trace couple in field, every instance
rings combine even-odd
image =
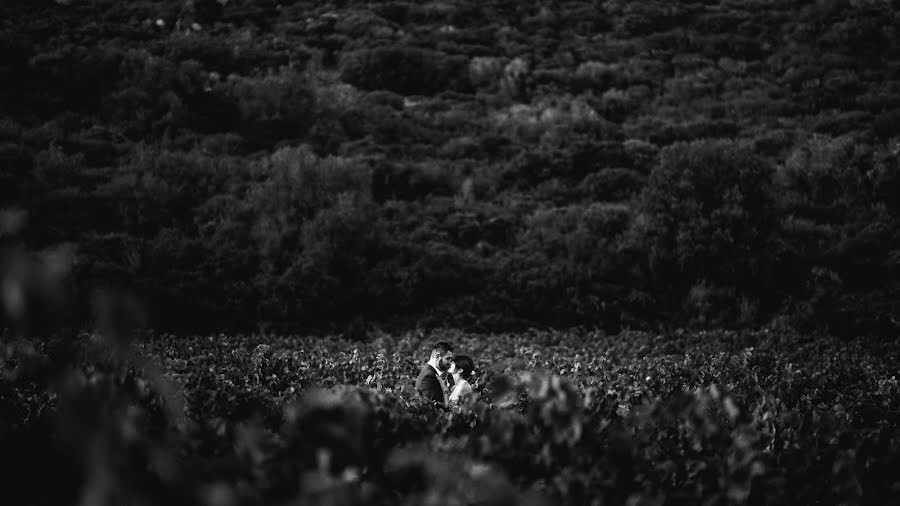
[[[447,343],[442,341],[435,344],[432,350],[428,361],[419,374],[415,386],[417,391],[425,398],[441,405],[449,405],[463,400],[474,391],[467,380],[473,375],[474,363],[470,357],[463,355],[453,355],[453,348]]]

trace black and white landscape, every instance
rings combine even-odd
[[[0,503],[14,505],[629,505],[900,505],[900,2],[893,0],[632,0],[584,1],[0,0]]]

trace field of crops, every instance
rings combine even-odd
[[[372,336],[364,343],[331,337],[213,336],[150,336],[136,343],[110,342],[95,335],[35,342],[9,341],[0,348],[4,375],[0,384],[0,440],[4,449],[0,470],[9,504],[332,504],[336,505],[391,504],[897,504],[900,499],[900,348],[895,344],[796,335],[786,331],[706,332],[659,335],[629,332],[614,336],[585,332],[537,332],[483,336],[448,330]],[[430,406],[416,398],[412,384],[434,341],[443,340],[476,359],[475,398],[467,405],[448,409]],[[54,487],[34,487],[34,476],[54,476]]]

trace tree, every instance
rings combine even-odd
[[[778,223],[771,191],[772,166],[745,147],[730,141],[698,141],[689,143],[675,143],[660,152],[660,162],[651,173],[640,203],[637,229],[648,260],[651,275],[658,285],[675,292],[669,294],[680,298],[689,287],[704,279],[714,284],[754,291],[765,287],[764,280],[771,273],[768,268],[773,259],[769,247]]]

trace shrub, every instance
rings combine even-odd
[[[481,142],[471,136],[461,136],[449,140],[439,149],[438,154],[441,158],[452,159],[483,158],[487,155],[482,148]]]
[[[622,72],[620,64],[614,63],[608,63],[597,61],[589,61],[580,64],[575,71],[572,81],[577,90],[589,90],[599,94],[609,89],[623,84]]]
[[[165,46],[166,56],[172,61],[196,60],[206,69],[225,75],[231,74],[250,75],[281,67],[292,67],[303,68],[312,57],[310,49],[302,45],[290,44],[270,35],[259,34],[253,37],[247,37],[245,32],[236,31],[224,34],[208,30],[186,32],[170,38]]]
[[[814,266],[808,273],[803,291],[803,298],[797,302],[798,307],[794,308],[792,318],[794,326],[805,333],[813,330],[826,331],[842,320],[840,312],[839,301],[842,281],[839,275],[832,270],[819,266]]]
[[[630,206],[621,204],[602,202],[588,204],[582,214],[579,229],[585,234],[598,240],[605,241],[614,248],[618,246],[616,242],[617,238],[626,232],[633,217],[633,211]],[[588,258],[592,253],[585,249],[583,258]]]
[[[834,137],[816,134],[795,148],[784,163],[777,171],[778,181],[784,190],[790,203],[801,206],[844,207],[866,198],[869,192],[864,162],[867,156],[865,149],[854,136],[846,136]]]
[[[601,95],[597,109],[600,114],[605,118],[614,122],[621,123],[628,116],[640,108],[641,103],[645,102],[649,95],[649,89],[645,86],[642,85],[638,86],[633,86],[626,89],[612,88],[607,90]]]
[[[715,95],[724,78],[721,71],[711,66],[694,72],[680,73],[665,80],[661,92],[666,103],[680,104],[687,103]]]
[[[488,56],[479,56],[471,59],[468,66],[469,72],[469,78],[474,87],[481,88],[487,88],[489,89],[500,86],[501,78],[504,74],[504,70],[507,62],[504,58]]]
[[[468,62],[465,58],[451,56],[440,52],[424,49],[401,46],[359,50],[345,55],[341,63],[341,77],[344,81],[366,90],[384,89],[407,95],[417,94],[432,95],[444,90],[468,90]]]
[[[768,56],[768,52],[762,42],[754,37],[745,36],[734,34],[712,34],[710,35],[702,35],[697,38],[695,42],[699,47],[701,54],[713,59],[717,59],[723,56],[730,57],[735,59],[748,61],[761,60]]]
[[[60,110],[77,110],[94,111],[102,105],[108,94],[116,90],[117,81],[123,78],[124,68],[131,52],[126,53],[114,44],[84,45],[75,45],[68,41],[44,52],[36,51],[28,64],[28,74],[34,88],[41,91],[46,95],[32,105],[39,114],[45,106],[58,107],[53,112],[57,115]],[[25,95],[37,90],[29,89],[22,89]],[[9,105],[16,107],[15,103]]]
[[[896,214],[900,214],[900,204],[895,197],[900,193],[900,155],[900,140],[895,141],[896,147],[892,153],[885,153],[880,155],[876,162],[875,169],[874,194],[877,199],[885,204],[890,210]]]
[[[188,0],[183,8],[183,12],[190,15],[200,23],[211,23],[221,18],[226,2],[222,2],[218,0]]]
[[[583,136],[571,136],[568,142],[561,142],[557,148],[568,154],[572,161],[571,176],[577,179],[581,179],[590,173],[602,168],[621,166],[627,163],[627,156],[623,144],[618,139],[599,141],[595,138],[585,135]]]
[[[11,143],[0,143],[0,164],[3,168],[0,172],[0,199],[7,203],[13,203],[25,196],[35,163],[34,156],[29,150],[22,146]]]
[[[536,210],[526,220],[518,239],[518,250],[534,255],[539,254],[549,259],[565,259],[573,263],[572,268],[576,271],[583,269],[600,276],[604,270],[600,266],[613,264],[611,257],[618,247],[620,237],[627,229],[632,216],[630,208],[625,205],[601,202],[587,205],[576,205]],[[584,281],[589,282],[592,276],[585,272],[586,277]]]
[[[334,27],[335,31],[344,35],[357,39],[362,39],[370,36],[374,36],[384,33],[391,33],[393,27],[384,19],[374,13],[366,11],[352,11],[343,15],[336,20]]]
[[[750,16],[748,13],[741,11],[735,12],[716,12],[704,13],[696,22],[696,29],[705,33],[734,33]]]
[[[384,90],[376,90],[365,95],[362,99],[365,103],[375,105],[373,106],[387,107],[398,111],[402,111],[404,107],[404,97],[396,93]]]
[[[526,101],[529,97],[528,87],[531,70],[529,62],[524,58],[520,57],[516,57],[504,66],[502,78],[500,82],[500,90],[513,100]]]
[[[582,130],[589,130],[593,128],[603,129],[608,122],[601,118],[586,100],[581,97],[562,97],[558,99],[545,99],[533,104],[517,104],[504,111],[495,113],[493,121],[497,128],[527,141],[536,141],[544,134],[550,132],[555,128]]]
[[[406,24],[413,6],[409,3],[392,1],[394,2],[382,2],[375,4],[372,8],[375,13],[381,17],[392,22],[402,25]]]
[[[876,117],[872,127],[875,134],[882,139],[887,139],[896,135],[900,130],[900,108],[881,113]]]
[[[431,196],[450,196],[456,193],[456,186],[450,174],[437,167],[430,166],[420,167],[383,163],[375,167],[372,172],[371,192],[375,201],[380,203],[389,200],[414,200],[421,199]]]
[[[37,182],[49,191],[69,187],[80,187],[82,178],[81,173],[85,166],[84,154],[79,154],[70,155],[62,151],[59,147],[52,145],[47,149],[36,154],[34,161],[34,176]]]
[[[867,112],[861,111],[845,111],[838,113],[824,113],[814,120],[811,127],[812,131],[833,136],[838,136],[864,130],[873,124],[872,115]],[[873,127],[877,128],[877,122]]]
[[[165,226],[192,227],[195,209],[212,197],[230,189],[248,175],[248,171],[241,170],[233,158],[219,156],[213,157],[197,151],[184,153],[141,147],[134,150],[108,181],[95,190],[94,195],[115,203],[113,213],[98,214],[94,219],[93,227],[104,226],[111,220],[120,231],[124,227],[129,233],[148,238]]]
[[[338,194],[333,205],[320,211],[313,217],[302,224],[300,232],[300,250],[294,254],[294,260],[280,278],[277,285],[283,295],[292,294],[283,298],[290,315],[321,323],[340,321],[362,314],[371,304],[368,291],[373,287],[367,281],[367,273],[374,259],[372,252],[378,246],[381,236],[377,226],[376,215],[368,202],[359,196],[346,192]]]
[[[557,151],[534,151],[530,150],[519,153],[504,165],[501,180],[506,185],[520,188],[533,186],[554,176],[564,174],[569,164],[560,159],[562,155]]]
[[[342,128],[351,140],[363,139],[368,136],[372,142],[378,145],[377,152],[385,152],[401,147],[406,150],[403,155],[408,156],[410,147],[416,144],[425,143],[431,144],[436,142],[437,131],[424,119],[402,111],[402,100],[398,109],[396,102],[387,102],[375,104],[369,98],[364,98],[356,107],[340,114],[339,119]]]
[[[632,137],[641,138],[659,146],[665,146],[677,142],[687,142],[709,138],[726,138],[735,137],[739,132],[739,126],[735,121],[728,119],[718,119],[698,118],[691,120],[681,120],[677,122],[655,116],[643,116],[625,125],[626,134]]]
[[[638,139],[627,139],[623,144],[626,159],[632,169],[644,174],[649,174],[652,169],[656,164],[659,148],[652,143]]]
[[[900,86],[896,83],[892,81],[885,83],[880,87],[874,85],[870,85],[869,91],[861,94],[857,96],[856,101],[858,106],[875,114],[894,109],[900,108]]]
[[[705,275],[713,283],[730,283],[739,287],[758,284],[766,272],[766,249],[777,224],[771,187],[772,167],[745,147],[732,142],[716,141],[703,141],[690,143],[678,143],[660,152],[660,162],[651,173],[640,206],[640,218],[651,266],[661,276],[676,285]]]
[[[369,169],[356,160],[333,157],[319,158],[306,147],[294,148],[282,148],[260,163],[257,169],[261,174],[262,180],[250,187],[246,199],[257,221],[253,231],[262,253],[276,261],[283,259],[285,254],[300,247],[299,233],[304,223],[322,211],[336,205],[340,194],[349,193],[368,198],[370,190]]]
[[[630,3],[625,4],[621,17],[617,18],[616,31],[622,35],[631,37],[644,36],[658,32],[663,32],[682,25],[685,21],[685,13],[679,10],[679,6],[667,4],[663,2],[654,1],[652,2]]]
[[[766,128],[765,130],[753,138],[753,149],[766,156],[776,157],[793,147],[796,136],[795,131],[781,128],[775,129]]]
[[[685,311],[692,324],[707,328],[719,328],[737,325],[737,326],[752,325],[757,317],[757,305],[748,297],[740,294],[734,287],[713,285],[703,280],[691,287],[685,299]]]
[[[465,242],[468,238],[464,227],[434,215],[425,223],[404,223],[405,216],[415,209],[421,209],[422,203],[390,203],[390,213],[407,211],[404,216],[395,217],[393,223],[387,223],[394,226],[415,227],[410,231],[387,230],[384,237],[387,247],[380,260],[369,272],[369,285],[374,295],[371,306],[392,316],[412,314],[417,316],[437,313],[439,304],[453,302],[464,296],[478,291],[483,285],[487,272],[478,254],[470,249],[454,245],[450,241]],[[431,208],[439,207],[432,204]]]
[[[640,192],[645,183],[645,177],[636,171],[623,168],[606,168],[585,177],[579,185],[580,192],[585,196],[593,200],[614,201],[627,199]]]
[[[221,84],[225,92],[237,106],[245,123],[241,131],[242,135],[258,145],[269,145],[281,139],[300,138],[313,123],[316,105],[316,94],[304,76],[288,68],[281,68],[279,72],[259,77],[244,77],[231,75],[225,83]]]
[[[183,97],[194,94],[203,89],[208,77],[206,73],[196,61],[185,61],[177,64],[169,59],[153,55],[146,51],[131,50],[124,54],[119,68],[120,80],[116,88],[104,101],[100,110],[104,118],[114,123],[118,123],[127,136],[140,139],[150,134],[159,134],[168,129],[179,129],[185,127],[189,111],[185,107]]]

